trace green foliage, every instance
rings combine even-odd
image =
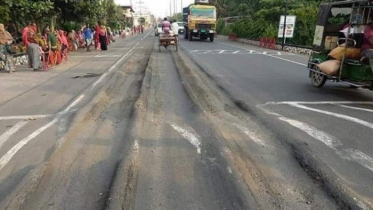
[[[224,34],[235,33],[240,37],[258,40],[261,37],[277,37],[280,16],[284,14],[284,0],[212,0],[213,4],[218,8],[218,17],[228,17],[239,16],[242,18],[226,27],[223,20],[219,19],[217,26],[217,32]],[[288,14],[297,16],[295,28],[295,34],[293,39],[287,39],[287,43],[290,43],[300,45],[311,45],[312,43],[318,9],[318,7],[322,0],[287,0],[288,4]]]
[[[99,20],[110,25],[113,29],[118,28],[123,25],[125,20],[121,8],[112,0],[68,0],[0,0],[0,22],[6,24],[11,20],[23,26],[30,21],[36,22],[42,25],[50,25],[52,17],[56,17],[58,25],[69,30],[76,29],[77,26],[69,26],[73,23],[79,25],[87,23],[95,24]]]

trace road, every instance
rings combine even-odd
[[[134,209],[138,210],[155,209],[367,209],[373,209],[373,186],[372,116],[373,94],[368,91],[351,89],[340,84],[328,84],[321,90],[311,86],[305,66],[307,60],[305,56],[262,49],[247,45],[240,45],[219,37],[215,43],[200,41],[191,42],[181,39],[180,50],[176,53],[173,48],[158,52],[157,39],[151,30],[140,35],[112,43],[108,52],[72,53],[67,64],[44,73],[29,72],[25,70],[12,75],[4,74],[0,75],[2,89],[6,91],[1,94],[0,107],[0,209]]]

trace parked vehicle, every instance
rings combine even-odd
[[[162,34],[162,24],[159,24],[155,26],[155,36],[159,36],[160,34],[161,32]]]
[[[309,75],[312,84],[316,87],[320,88],[328,81],[341,82],[356,88],[359,87],[373,90],[373,73],[368,59],[361,57],[360,50],[363,44],[364,38],[364,28],[373,20],[372,16],[373,14],[371,0],[346,0],[344,1],[325,3],[321,4],[318,18],[316,26],[316,30],[314,40],[314,47],[308,62]]]

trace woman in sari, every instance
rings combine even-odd
[[[101,26],[99,35],[99,39],[101,47],[101,50],[106,51],[107,49],[107,44],[108,40],[107,31],[105,26]]]
[[[41,54],[40,53],[40,49],[39,45],[40,41],[37,35],[34,30],[29,30],[28,33],[28,46],[29,66],[31,63],[31,65],[35,72],[36,71],[41,69],[40,62],[40,58]]]
[[[100,49],[100,45],[99,47],[100,41],[99,36],[101,29],[101,23],[99,20],[98,23],[95,28],[94,41],[95,39],[95,46],[96,50]]]
[[[61,52],[63,55],[63,51],[68,48],[69,44],[66,36],[64,31],[62,30],[59,31],[60,39],[60,40],[62,44]]]
[[[7,51],[5,48],[5,46],[10,44],[13,42],[13,38],[9,32],[5,30],[5,29],[4,25],[0,23],[0,59],[4,60],[6,63],[5,70],[9,71],[9,73],[11,73],[15,71],[14,60],[13,56],[9,53]]]

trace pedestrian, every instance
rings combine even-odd
[[[12,54],[8,52],[7,47],[8,46],[12,44],[14,40],[11,34],[7,31],[5,29],[4,25],[0,23],[0,59],[5,61],[5,70],[9,71],[9,73],[11,73],[15,71],[14,58]]]
[[[101,51],[102,50],[106,51],[107,49],[107,45],[108,37],[106,27],[102,25],[99,33],[99,39],[101,47]]]
[[[176,36],[178,36],[179,26],[176,20],[175,19],[172,23],[171,27],[172,29],[173,34]]]
[[[99,36],[101,29],[101,23],[99,20],[95,28],[95,38],[94,36],[95,44],[95,49],[98,50],[100,49],[99,43],[100,45]]]
[[[29,65],[36,71],[41,69],[40,63],[40,59],[41,53],[40,55],[39,39],[37,35],[33,29],[29,29],[28,32],[27,38],[28,46],[28,56]]]
[[[87,48],[87,52],[88,52],[92,51],[90,49],[90,47],[92,43],[93,36],[93,32],[91,28],[90,29],[90,24],[87,24],[86,28],[84,30],[85,43]]]

